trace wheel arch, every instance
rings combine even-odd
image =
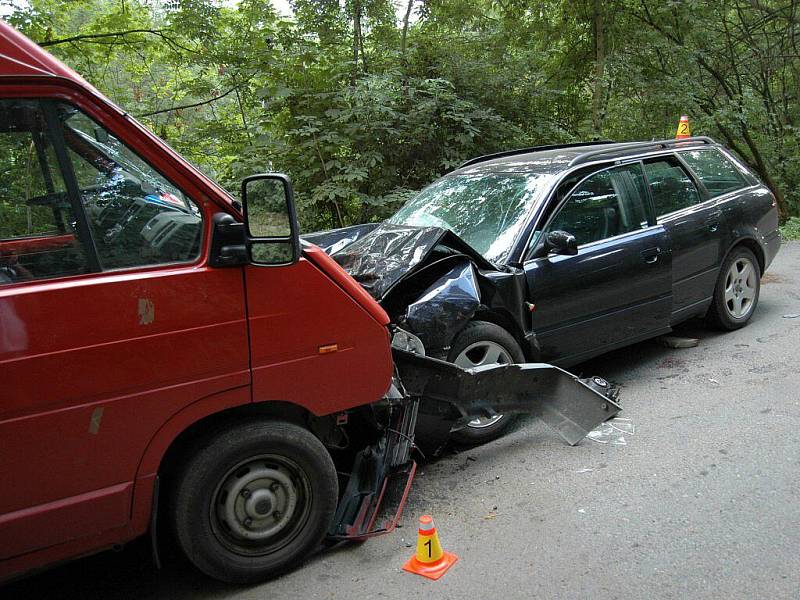
[[[135,481],[132,506],[134,526],[139,530],[147,529],[146,523],[158,507],[153,504],[155,484],[156,479],[169,479],[185,453],[199,437],[219,430],[227,424],[253,417],[272,416],[307,427],[312,414],[301,406],[287,402],[275,401],[251,402],[249,385],[218,393],[201,399],[183,408],[164,423],[151,439],[143,454],[138,467]]]
[[[496,310],[485,308],[480,308],[470,321],[483,321],[492,323],[502,328],[506,331],[516,340],[527,360],[535,359],[531,350],[520,327],[515,322],[510,314],[502,310]]]
[[[755,256],[757,260],[759,268],[759,274],[763,275],[766,268],[766,263],[765,252],[761,245],[755,237],[751,236],[741,236],[732,243],[728,248],[720,263],[721,266],[733,250],[734,251],[737,247],[744,247],[750,250]]]

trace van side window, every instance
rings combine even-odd
[[[199,207],[143,160],[109,132],[77,109],[63,104],[58,106],[65,141],[101,267],[105,270],[157,264],[194,261],[199,255],[202,235],[202,218]]]
[[[701,197],[693,181],[675,156],[665,156],[645,161],[645,171],[650,187],[656,216],[660,216],[695,205],[701,202]]]
[[[647,212],[645,206],[646,191],[641,166],[637,163],[616,168],[604,170],[589,177],[575,189],[549,226],[548,231],[562,230],[574,235],[579,245],[601,240],[648,227]]]
[[[747,185],[740,171],[724,156],[716,149],[685,151],[679,154],[713,197],[741,188]]]
[[[3,99],[0,103],[0,285],[29,280],[80,274],[88,271],[83,247],[75,230],[76,216],[67,194],[63,176],[55,155],[52,138],[40,103],[33,100]]]

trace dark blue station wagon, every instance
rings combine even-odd
[[[385,223],[308,236],[325,248],[382,303],[398,326],[420,338],[426,352],[468,368],[488,363],[538,360],[568,366],[616,348],[669,332],[673,326],[694,317],[704,317],[714,327],[732,331],[747,324],[758,304],[761,277],[780,247],[778,214],[773,194],[737,157],[708,137],[676,141],[560,145],[506,152],[473,159],[425,188]],[[474,422],[459,434],[464,441],[482,441],[498,435],[505,424],[497,417]],[[396,281],[401,271],[414,272],[405,286]],[[461,264],[452,255],[470,258],[472,265]],[[463,299],[474,296],[471,306]]]

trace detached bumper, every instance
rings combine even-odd
[[[534,414],[550,426],[570,445],[576,445],[595,427],[616,415],[622,409],[615,401],[616,395],[613,389],[598,378],[581,379],[553,365],[542,363],[491,365],[470,369],[464,369],[448,362],[418,355],[395,348],[393,352],[396,365],[406,391],[410,395],[421,399],[423,411],[432,403],[439,403],[438,413],[449,414],[454,424],[499,413],[524,412]]]
[[[394,348],[394,358],[399,379],[381,405],[388,413],[379,441],[358,452],[328,538],[332,540],[360,540],[392,531],[400,519],[416,469],[416,463],[409,458],[415,437],[419,432],[422,440],[431,432],[420,432],[417,425],[418,412],[435,414],[445,433],[452,427],[476,418],[500,413],[527,412],[536,415],[555,430],[570,445],[576,445],[593,429],[620,411],[615,392],[605,381],[598,378],[580,379],[557,367],[544,363],[496,365],[467,369],[442,361]]]

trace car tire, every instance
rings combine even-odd
[[[297,425],[279,421],[257,420],[230,427],[203,440],[196,446],[177,477],[171,498],[171,516],[179,546],[191,562],[202,572],[218,580],[239,584],[263,581],[298,566],[310,553],[318,548],[330,527],[338,502],[338,483],[335,467],[328,451],[312,433]]]
[[[754,313],[757,305],[760,293],[760,269],[758,261],[752,251],[743,246],[737,246],[728,255],[722,265],[715,288],[712,303],[708,311],[706,321],[714,328],[726,331],[736,330],[746,325]]]
[[[476,366],[481,364],[506,363],[522,363],[526,361],[523,351],[513,336],[503,328],[493,323],[482,321],[472,321],[454,338],[447,356],[448,361],[464,367]],[[494,417],[471,421],[468,425],[451,433],[451,439],[457,443],[467,445],[477,445],[493,440],[503,435],[516,419],[516,415],[498,415]],[[492,361],[493,354],[499,351],[498,360]]]

